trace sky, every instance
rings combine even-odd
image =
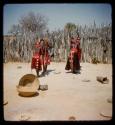
[[[20,21],[21,16],[27,15],[30,12],[34,12],[35,14],[39,13],[47,17],[48,27],[50,31],[56,30],[59,29],[63,29],[66,24],[66,23],[70,22],[75,24],[84,26],[85,25],[91,25],[94,23],[94,19],[97,26],[101,25],[102,23],[107,24],[112,23],[112,8],[110,4],[103,3],[99,4],[93,4],[95,3],[89,4],[85,3],[80,4],[76,3],[72,4],[68,3],[65,3],[61,4],[8,4],[4,5],[3,14],[3,33],[4,35],[8,34],[8,32],[13,24],[19,24],[19,19]]]

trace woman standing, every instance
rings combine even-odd
[[[72,73],[76,73],[77,70],[77,73],[80,69],[80,64],[81,52],[80,45],[80,41],[81,37],[80,39],[79,35],[76,37],[71,37],[70,44],[70,51],[67,62],[65,69],[66,70],[70,70],[71,68]]]

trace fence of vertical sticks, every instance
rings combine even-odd
[[[88,27],[87,26],[83,27],[79,26],[79,30],[81,38],[81,42],[80,44],[82,51],[81,62],[100,63],[112,63],[112,29],[111,25],[106,25],[108,26],[103,26],[99,28],[95,27],[96,26]],[[31,60],[34,48],[33,46],[35,42],[35,36],[32,36],[32,34],[25,35],[24,37],[23,33],[21,36],[4,36],[3,43],[3,59],[4,63],[9,62],[31,62]],[[49,40],[52,45],[50,52],[54,54],[53,58],[52,56],[52,61],[58,62],[65,61],[66,61],[68,56],[69,50],[69,38],[70,40],[68,33],[67,33],[63,30],[58,30],[51,33],[47,34]]]

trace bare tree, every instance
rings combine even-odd
[[[13,25],[9,31],[9,32],[11,35],[16,37],[15,41],[14,39],[8,41],[8,44],[5,43],[4,46],[4,51],[11,51],[8,53],[4,52],[5,56],[4,54],[5,59],[7,56],[7,60],[8,61],[23,61],[30,62],[32,57],[33,49],[33,45],[35,42],[36,37],[43,37],[44,33],[44,32],[47,28],[47,21],[48,21],[46,17],[40,14],[39,13],[35,15],[33,12],[28,13],[27,15],[20,17],[19,22],[19,24],[17,25]],[[7,49],[7,50],[5,49],[6,47]],[[10,58],[8,58],[8,57],[12,57]]]

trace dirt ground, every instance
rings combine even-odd
[[[16,87],[19,83],[20,78],[24,75],[30,73],[37,75],[34,69],[31,72],[31,64],[29,63],[13,63],[9,62],[11,63],[5,63],[4,66],[4,81],[3,85],[4,93],[4,101],[8,102],[4,107],[4,119],[7,121],[18,121],[22,120],[35,121],[59,121],[64,120],[64,121],[72,119],[73,116],[73,120],[77,120],[77,121],[81,120],[85,121],[86,120],[110,120],[112,116],[112,104],[107,101],[108,99],[112,98],[112,65],[110,64],[99,64],[81,63],[81,73],[79,74],[72,74],[72,73],[65,70],[65,67],[66,63],[64,62],[60,63],[56,63],[52,62],[48,67],[48,69],[47,74],[43,77],[39,77],[40,84],[47,84],[48,86],[48,90],[44,91],[39,90],[38,95],[31,97],[23,97],[19,96]],[[96,78],[98,76],[105,76],[109,79],[109,83],[107,84],[103,84],[97,81]],[[103,114],[109,117],[106,117],[101,114]]]

